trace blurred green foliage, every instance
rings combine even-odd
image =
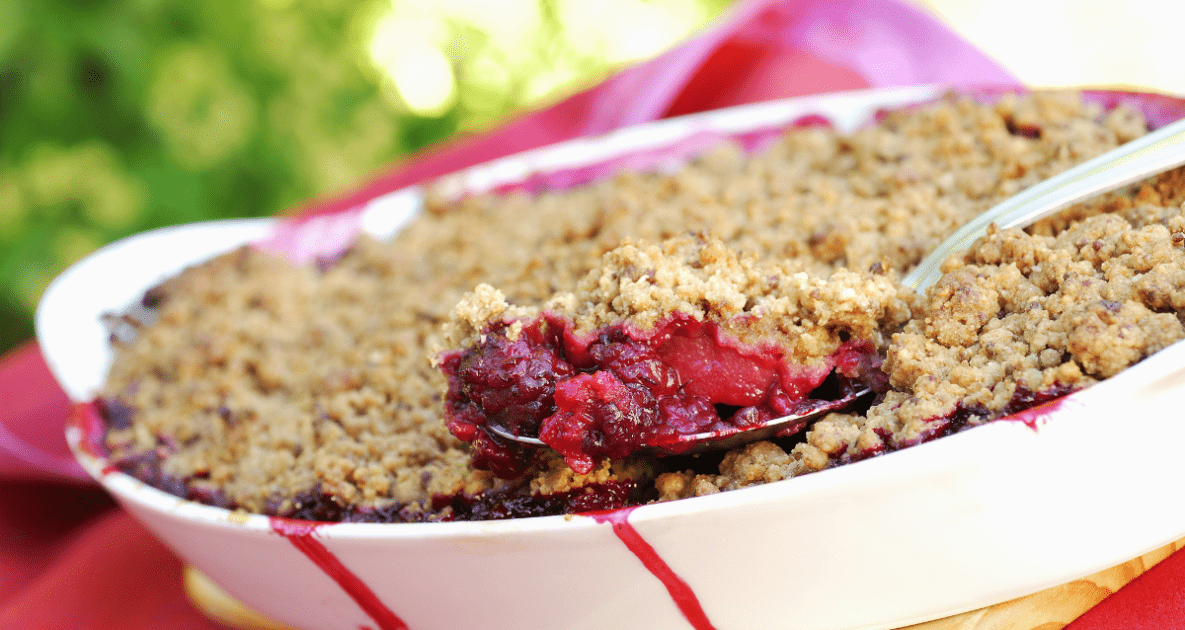
[[[537,106],[601,78],[616,65],[661,51],[719,13],[729,0],[530,0],[409,2],[393,0],[0,0],[0,351],[32,336],[31,313],[46,283],[64,267],[110,240],[153,227],[207,219],[269,215],[311,196],[347,188],[398,157],[457,132],[489,126],[517,109]]]

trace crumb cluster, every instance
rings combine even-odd
[[[559,292],[538,306],[511,305],[500,290],[483,283],[462,298],[444,328],[446,347],[474,345],[496,323],[518,324],[545,311],[570,320],[578,336],[622,321],[633,329],[648,330],[675,311],[698,321],[716,322],[730,335],[745,343],[772,341],[786,348],[792,362],[808,365],[836,350],[842,342],[852,336],[873,341],[878,347],[909,318],[910,292],[904,291],[883,271],[853,271],[839,267],[823,277],[804,270],[802,261],[763,259],[731,250],[719,239],[703,233],[670,238],[660,244],[635,243],[630,239],[604,254],[571,292]]]
[[[821,128],[795,129],[759,155],[749,156],[727,143],[672,173],[629,173],[564,191],[476,195],[459,200],[430,193],[426,211],[388,243],[364,238],[326,267],[297,267],[252,249],[241,249],[186,271],[145,296],[155,319],[121,342],[102,397],[124,412],[106,436],[113,462],[161,479],[179,480],[192,498],[253,512],[297,516],[326,501],[345,515],[397,511],[404,519],[448,517],[433,498],[497,491],[552,494],[620,478],[652,486],[658,498],[673,499],[774,481],[915,443],[955,416],[969,426],[998,416],[1020,388],[1079,387],[1107,377],[1182,337],[1185,314],[1185,176],[1176,171],[1130,191],[1078,206],[1028,229],[994,232],[946,266],[944,279],[925,296],[912,296],[893,282],[958,226],[1013,193],[1144,133],[1140,113],[1122,107],[1106,112],[1071,93],[1042,93],[985,104],[956,97],[887,114],[879,123],[846,136]],[[840,322],[878,342],[892,390],[863,414],[830,414],[796,441],[761,442],[731,451],[706,468],[658,458],[608,462],[581,476],[550,457],[527,480],[507,481],[472,467],[468,447],[449,434],[441,420],[445,379],[430,362],[438,349],[466,344],[492,319],[526,317],[543,309],[563,310],[586,328],[625,318],[641,326],[669,310],[727,321],[737,314],[760,314],[757,324],[735,332],[798,339],[803,357],[835,344]]]

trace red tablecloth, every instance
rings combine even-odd
[[[522,116],[487,134],[455,140],[416,156],[361,188],[335,198],[310,202],[299,212],[320,214],[351,209],[376,195],[502,155],[574,137],[601,133],[626,125],[684,113],[780,97],[862,87],[940,82],[956,85],[1014,84],[1008,73],[925,14],[895,0],[747,0],[738,4],[726,17],[680,47],[545,110]],[[62,435],[69,402],[51,376],[35,344],[30,343],[0,358],[0,541],[0,630],[33,628],[208,629],[217,627],[189,606],[182,589],[179,560],[104,495],[71,459]],[[1185,555],[1178,553],[1143,575],[1074,623],[1072,630],[1185,627]]]

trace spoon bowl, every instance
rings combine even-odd
[[[693,454],[711,451],[731,449],[757,441],[796,434],[802,430],[808,423],[829,413],[846,410],[858,400],[873,392],[870,388],[865,387],[833,400],[821,401],[810,411],[780,417],[750,426],[740,426],[728,429],[674,436],[651,442],[641,447],[637,452],[661,455],[668,454]],[[546,443],[536,437],[516,435],[505,428],[489,423],[488,430],[501,438],[537,448],[548,447]]]

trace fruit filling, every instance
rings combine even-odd
[[[859,393],[883,386],[879,357],[869,341],[848,341],[814,366],[794,364],[777,344],[747,345],[726,334],[719,325],[674,313],[651,330],[637,330],[621,322],[586,335],[573,332],[571,322],[550,313],[530,321],[498,324],[489,329],[478,346],[446,355],[440,365],[450,380],[445,412],[450,430],[457,438],[474,443],[481,462],[502,476],[519,475],[529,462],[529,452],[493,432],[537,438],[561,454],[574,471],[587,474],[601,458],[620,459],[651,446],[673,454],[684,452],[705,435],[719,437],[761,425],[772,419],[846,407]],[[783,434],[800,432],[806,422],[788,424]],[[822,387],[830,374],[836,386]]]

